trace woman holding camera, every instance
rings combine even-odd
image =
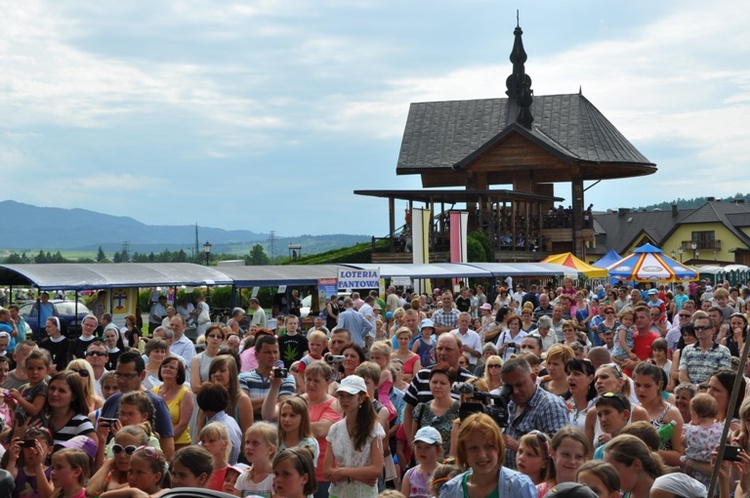
[[[431,426],[438,430],[443,440],[443,454],[448,456],[450,448],[450,437],[453,421],[458,418],[460,402],[451,398],[451,387],[458,378],[456,370],[442,362],[431,369],[429,380],[430,391],[433,397],[431,401],[417,404],[413,411],[413,422],[406,437],[409,442],[413,441],[414,434],[422,427]]]

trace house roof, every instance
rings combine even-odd
[[[637,211],[621,214],[617,212],[611,213],[599,213],[594,215],[596,222],[606,235],[606,248],[622,252],[643,234],[647,235],[658,245],[671,232],[674,227],[693,212],[693,210],[678,210],[676,218],[670,209],[669,211]]]
[[[616,166],[615,176],[629,176],[653,173],[656,169],[655,165],[639,152],[592,103],[581,94],[564,94],[545,96],[535,96],[531,108],[535,120],[530,130],[514,124],[516,116],[510,111],[509,99],[505,98],[415,103],[411,104],[397,164],[397,174],[413,174],[464,166],[469,158],[481,148],[486,148],[503,137],[503,132],[510,128],[525,136],[567,162],[589,163],[600,166],[599,171],[603,173],[602,166]],[[595,173],[590,173],[591,178],[598,178]]]
[[[694,223],[720,223],[726,227],[729,231],[745,244],[750,246],[750,238],[733,223],[735,220],[744,224],[738,226],[746,226],[747,218],[750,217],[750,208],[747,204],[741,203],[713,201],[708,201],[702,206],[698,208],[682,221],[683,224]],[[733,220],[728,217],[733,215]]]
[[[600,254],[611,248],[621,252],[631,245],[643,234],[647,235],[659,246],[680,226],[685,224],[714,223],[722,224],[734,235],[748,247],[750,247],[750,238],[738,228],[750,226],[750,205],[741,203],[709,201],[697,209],[679,210],[675,217],[671,210],[661,211],[642,211],[628,212],[622,215],[618,212],[594,214],[594,230],[597,235],[605,235],[606,242],[587,252],[591,254]]]

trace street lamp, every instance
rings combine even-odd
[[[204,247],[204,251],[206,259],[206,266],[209,266],[210,254],[212,246],[210,242],[206,241],[203,247]]]
[[[680,258],[680,263],[684,262],[683,261],[683,255],[684,249],[680,246],[678,249],[679,254]]]
[[[676,258],[676,254],[674,250],[673,251],[672,249],[671,254],[672,259],[675,259]]]

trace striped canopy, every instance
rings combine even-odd
[[[663,254],[661,249],[650,244],[646,244],[637,249],[632,253],[607,268],[609,276],[624,281],[651,282],[663,281],[663,282],[691,280],[698,280],[698,273],[694,270],[685,266],[681,263]]]
[[[574,269],[590,278],[604,278],[608,275],[606,269],[595,267],[579,259],[572,253],[568,252],[563,254],[552,255],[543,260],[542,263],[550,263],[563,265]]]

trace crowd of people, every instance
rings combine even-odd
[[[287,315],[273,331],[238,307],[226,324],[205,323],[196,345],[184,335],[189,317],[152,308],[150,333],[141,332],[134,321],[121,329],[90,314],[82,321],[81,336],[71,340],[62,335],[57,317],[46,318],[46,338],[37,345],[15,309],[0,309],[0,441],[1,464],[14,484],[13,497],[67,498],[92,497],[115,498],[157,496],[170,488],[201,487],[245,497],[373,497],[377,496],[452,497],[705,497],[713,469],[718,466],[720,497],[750,492],[750,402],[744,377],[740,375],[739,399],[730,400],[748,330],[746,289],[725,284],[637,288],[603,285],[587,290],[566,277],[560,287],[514,285],[510,278],[488,296],[480,285],[417,295],[389,287],[383,300],[375,291],[331,300],[306,332],[296,315]],[[716,451],[727,423],[735,461],[716,462]],[[249,311],[263,310],[254,300]],[[202,309],[202,295],[192,308]]]

